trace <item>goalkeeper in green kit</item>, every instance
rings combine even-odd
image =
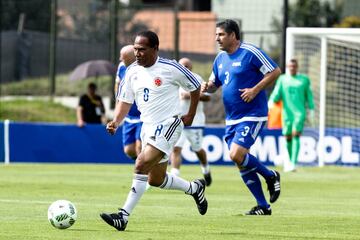
[[[277,81],[274,89],[269,99],[269,108],[271,108],[274,103],[281,100],[283,102],[282,121],[282,134],[286,137],[287,147],[291,163],[288,167],[284,162],[284,171],[295,171],[295,167],[297,162],[300,146],[300,136],[303,130],[307,115],[306,108],[309,108],[309,119],[311,123],[313,123],[314,115],[314,105],[312,92],[309,77],[303,74],[297,73],[298,67],[297,59],[292,59],[287,63],[288,73],[286,74],[282,74]]]

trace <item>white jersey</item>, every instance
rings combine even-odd
[[[205,125],[205,120],[204,105],[202,101],[199,101],[197,108],[196,114],[193,121],[192,126],[197,127],[204,127]],[[180,104],[181,114],[183,115],[187,113],[190,105],[190,100],[188,99],[182,99],[181,96],[182,93],[186,93],[187,91],[182,88],[180,88],[179,91],[180,100]],[[198,79],[198,80],[201,84],[203,81],[203,80],[201,76],[195,73],[192,74]]]
[[[128,67],[121,93],[117,99],[131,104],[135,101],[141,114],[140,119],[145,123],[157,123],[181,114],[179,106],[179,96],[178,98],[179,86],[190,92],[200,88],[200,83],[190,71],[175,61],[170,60],[158,57],[154,65],[150,67],[144,67],[137,64],[136,62]]]

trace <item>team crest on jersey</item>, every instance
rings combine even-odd
[[[154,84],[157,86],[161,86],[162,84],[162,80],[158,77],[157,76],[154,80]]]

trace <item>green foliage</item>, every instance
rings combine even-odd
[[[0,220],[1,224],[0,239],[13,240],[32,240],[36,239],[69,240],[78,239],[97,240],[101,239],[114,240],[122,239],[159,240],[185,240],[204,239],[208,240],[257,239],[282,240],[289,239],[343,239],[352,240],[359,239],[360,231],[359,201],[360,197],[360,176],[358,168],[325,167],[321,168],[301,168],[295,173],[282,174],[282,183],[283,191],[278,201],[272,205],[273,216],[243,216],[242,213],[248,210],[256,204],[234,166],[222,167],[212,166],[214,184],[205,190],[210,208],[205,216],[199,215],[193,198],[181,192],[152,188],[145,193],[129,219],[127,229],[123,232],[119,232],[102,221],[98,214],[102,212],[116,212],[126,198],[133,176],[133,165],[39,164],[15,164],[7,166],[0,166],[0,181],[1,185],[0,198]],[[59,199],[67,199],[74,203],[78,211],[78,220],[70,229],[60,230],[53,228],[47,219],[47,209],[52,202]],[[193,179],[202,175],[199,166],[187,166],[182,166],[182,178]]]
[[[340,17],[341,13],[343,7],[342,2],[336,2],[336,5],[332,6],[328,1],[322,2],[318,0],[298,0],[294,3],[289,5],[288,18],[288,27],[332,27],[340,21]],[[270,46],[269,54],[273,59],[279,61],[281,53],[281,45],[278,44]],[[281,21],[278,17],[273,17],[271,25],[274,30],[279,32],[283,31],[283,25]],[[280,37],[282,36],[278,36],[276,43],[281,43]]]
[[[206,81],[208,80],[211,74],[212,70],[212,62],[201,62],[193,61],[193,71],[198,74]]]
[[[349,16],[342,19],[342,21],[338,24],[333,25],[336,27],[343,28],[360,28],[360,17],[358,16]]]
[[[11,0],[2,0],[0,4],[1,4],[1,25],[2,30],[13,30],[17,29],[19,21],[19,15],[24,12],[25,16],[25,22],[24,29],[31,30],[41,31],[45,32],[49,32],[50,26],[50,5],[51,1],[47,0]]]
[[[289,6],[289,26],[300,27],[331,27],[340,21],[340,16],[342,8],[342,5],[339,4],[333,7],[326,1],[322,3],[318,0],[299,0],[294,4]]]
[[[97,78],[93,77],[87,79],[75,81],[70,81],[67,74],[56,76],[56,90],[55,94],[58,96],[79,96],[87,91],[87,87],[88,83],[93,82],[97,84],[98,88],[97,93],[103,96],[109,96],[113,94],[112,82],[112,78],[108,76],[102,76]],[[1,95],[26,95],[41,96],[45,96],[49,95],[49,89],[50,83],[48,77],[43,77],[41,78],[25,79],[21,81],[17,82],[2,83],[0,86],[1,88]]]
[[[38,100],[28,101],[24,99],[17,100],[10,101],[0,100],[0,121],[7,119],[15,121],[26,122],[52,122],[75,123],[76,121],[76,113],[74,109],[68,108],[56,103],[49,101],[43,100]]]

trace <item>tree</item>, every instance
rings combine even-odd
[[[1,30],[14,30],[18,28],[19,17],[21,13],[25,13],[25,22],[24,29],[31,30],[41,31],[45,32],[49,32],[50,26],[50,1],[46,0],[19,1],[8,0],[1,0]]]
[[[288,20],[288,26],[293,27],[332,27],[336,24],[340,22],[340,15],[342,11],[343,6],[341,1],[337,2],[333,6],[328,2],[324,2],[322,3],[318,0],[297,0],[297,2],[293,4],[289,5]],[[278,62],[280,62],[281,46],[281,38],[279,34],[277,41],[277,45],[270,45],[270,56]],[[273,17],[271,25],[274,30],[278,32],[283,32],[282,19],[276,18],[278,17]]]
[[[340,21],[340,14],[342,10],[342,6],[341,3],[336,4],[332,7],[329,2],[325,2],[322,4],[317,0],[299,0],[294,4],[289,6],[289,26],[298,27],[331,27]]]
[[[349,16],[342,19],[342,20],[339,24],[335,24],[335,27],[344,28],[360,28],[360,17],[356,16]]]

